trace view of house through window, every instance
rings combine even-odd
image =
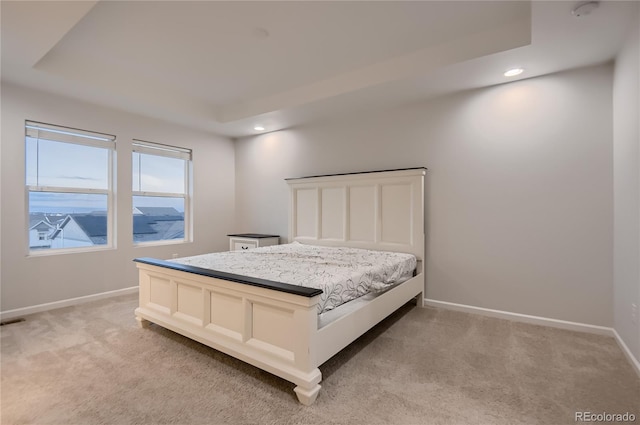
[[[77,249],[112,246],[114,216],[113,183],[115,144],[115,136],[28,121],[25,125],[26,186],[28,191],[29,235],[30,252],[70,248]],[[133,190],[133,243],[188,240],[188,223],[190,207],[189,182],[191,150],[135,140],[133,144],[132,172]]]
[[[28,191],[29,233],[29,247],[31,251],[71,248],[85,248],[111,246],[113,217],[112,187],[113,157],[115,149],[115,136],[27,121],[25,127],[26,186]]]
[[[191,150],[135,140],[133,146],[132,170],[133,192],[133,237],[134,243],[138,243],[189,239],[187,222],[189,215],[190,204],[189,189],[189,173],[191,158]]]

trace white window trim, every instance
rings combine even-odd
[[[109,247],[105,245],[97,245],[93,247],[60,248],[37,250],[29,251],[28,257],[40,257],[57,255],[74,254],[91,252],[104,251],[110,251],[114,250],[114,247]]]
[[[173,239],[139,242],[133,241],[134,247],[166,245],[185,243],[190,243],[193,241],[192,220],[192,185],[191,181],[192,171],[192,150],[190,149],[160,144],[137,139],[133,139],[132,149],[132,153],[139,153],[181,159],[186,161],[184,169],[184,183],[185,181],[184,193],[159,192],[141,191],[132,191],[132,200],[134,196],[151,197],[159,197],[184,198],[184,239]],[[142,173],[139,168],[138,173]]]
[[[30,192],[70,193],[83,194],[105,194],[107,198],[107,244],[88,247],[62,248],[39,250],[32,250],[27,242],[27,256],[40,256],[57,255],[69,253],[76,253],[115,249],[115,221],[116,205],[114,193],[114,172],[116,145],[116,136],[61,126],[47,124],[26,120],[25,125],[25,143],[27,137],[82,145],[86,146],[106,149],[108,157],[107,184],[107,189],[100,189],[29,185],[25,185],[25,210],[27,214],[27,224],[30,211],[29,204]],[[26,240],[29,241],[29,229],[26,225]]]
[[[133,139],[132,152],[142,153],[181,159],[191,161],[192,157],[192,153],[191,149],[177,147],[144,141],[137,139]]]
[[[57,192],[68,193],[91,194],[104,194],[108,195],[111,190],[105,189],[79,188],[67,187],[45,186],[39,186],[27,185],[28,192]]]
[[[116,137],[113,135],[98,133],[66,127],[58,126],[31,121],[25,121],[25,136],[62,142],[109,149],[115,149],[115,143]]]

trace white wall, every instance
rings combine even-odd
[[[234,189],[234,143],[229,139],[106,108],[40,92],[2,84],[1,175],[1,309],[5,311],[136,286],[137,276],[133,258],[146,256],[169,259],[174,252],[182,256],[228,249],[227,233],[233,229]],[[24,123],[26,119],[117,135],[117,249],[93,252],[28,257],[27,216],[24,183]],[[133,138],[191,148],[194,155],[194,239],[193,243],[153,247],[134,247],[132,243],[131,200],[131,142]]]
[[[236,142],[236,231],[275,233],[287,237],[288,190],[283,178],[319,174],[423,166],[429,168],[427,182],[427,298],[444,301],[603,326],[613,326],[612,297],[613,192],[612,145],[612,66],[606,65],[546,76],[458,94],[394,110],[242,139]]]
[[[639,38],[640,6],[636,5],[636,17],[635,24],[628,36],[625,44],[616,59],[613,92],[614,142],[614,316],[614,327],[636,359],[640,359],[640,317],[633,322],[631,314],[631,304],[635,303],[640,309],[640,130],[639,126],[640,116],[639,98],[640,94],[640,58],[639,54],[640,46]]]

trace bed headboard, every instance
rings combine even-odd
[[[424,178],[427,168],[413,168],[407,169],[285,179],[290,187],[289,240],[308,244],[334,246],[346,246],[369,249],[412,253],[421,261],[424,257]]]

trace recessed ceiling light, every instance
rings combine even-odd
[[[520,74],[525,70],[521,68],[512,68],[514,69],[510,69],[505,72],[504,71],[504,76],[509,77],[520,75]]]
[[[264,131],[265,129],[265,127],[257,125],[257,126],[254,127],[254,130],[259,131]]]

